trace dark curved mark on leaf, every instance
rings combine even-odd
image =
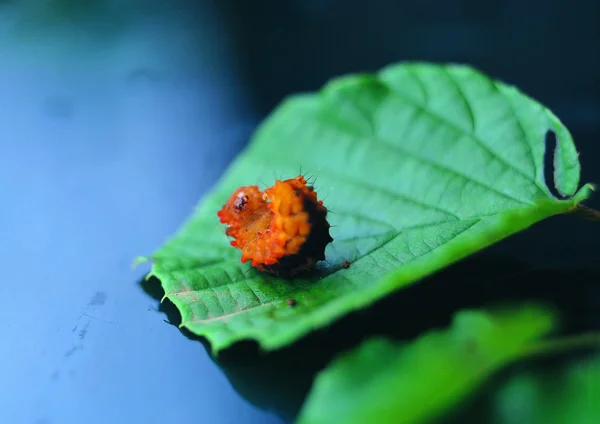
[[[556,185],[555,174],[555,161],[557,146],[557,138],[556,133],[552,130],[548,130],[545,135],[544,168],[544,181],[551,194],[557,199],[564,200],[571,198],[572,196],[562,194]]]

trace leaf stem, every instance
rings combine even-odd
[[[550,355],[559,353],[563,351],[574,350],[587,347],[600,347],[600,332],[588,332],[570,336],[543,341],[533,344],[519,355],[521,357],[532,357],[544,355]]]
[[[574,215],[587,220],[596,221],[600,222],[600,211],[578,204],[573,208],[567,211],[567,213]]]

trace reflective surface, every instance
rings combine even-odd
[[[136,282],[148,269],[131,270],[133,258],[150,253],[175,230],[245,142],[250,126],[243,119],[243,94],[226,70],[232,66],[225,54],[213,55],[202,46],[202,39],[220,37],[214,23],[207,26],[191,21],[185,26],[185,11],[155,11],[122,23],[120,29],[101,27],[87,33],[81,29],[94,23],[54,27],[51,22],[29,25],[35,11],[6,6],[0,15],[0,176],[3,205],[0,215],[2,226],[1,254],[3,263],[0,333],[0,422],[13,424],[152,423],[276,423],[281,421],[272,414],[258,410],[239,396],[199,342],[191,342],[164,321],[164,315],[156,310],[157,303],[143,292]],[[207,8],[206,21],[217,18]]]
[[[479,256],[427,283],[360,312],[280,353],[261,357],[252,346],[241,345],[224,354],[216,365],[200,342],[188,339],[166,321],[165,309],[138,284],[149,267],[130,268],[135,256],[149,254],[174,232],[244,144],[258,120],[290,92],[316,89],[334,75],[379,67],[405,58],[467,62],[520,87],[555,110],[572,132],[581,155],[583,181],[600,183],[599,103],[595,94],[599,62],[593,54],[596,26],[590,25],[596,6],[557,6],[558,2],[501,2],[461,2],[462,8],[448,4],[433,13],[430,2],[372,3],[368,9],[360,2],[268,1],[252,7],[236,1],[203,2],[99,1],[86,3],[68,0],[0,2],[0,154],[2,293],[0,300],[0,423],[22,424],[179,423],[277,423],[293,419],[316,372],[336,353],[377,332],[410,338],[430,325],[442,325],[455,308],[477,305],[499,296],[498,287],[486,280],[501,281],[506,275],[542,267],[551,269],[542,274],[526,274],[514,284],[529,296],[538,294],[560,300],[576,314],[576,329],[599,328],[598,226],[569,217],[554,218],[500,243]],[[600,209],[598,194],[588,204]],[[557,272],[571,267],[572,273]]]

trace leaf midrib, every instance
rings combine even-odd
[[[427,165],[444,173],[453,175],[463,180],[477,185],[486,190],[494,193],[509,200],[516,202],[522,205],[533,206],[532,202],[517,198],[504,192],[493,186],[478,179],[475,179],[445,165],[419,155],[413,151],[391,142],[385,139],[379,134],[361,134],[359,138],[354,132],[348,129],[347,124],[341,125],[344,120],[338,115],[327,114],[331,118],[337,118],[332,121],[338,123],[339,124],[334,126],[355,143],[359,141],[360,137],[374,141],[373,148],[388,149],[395,154],[401,154],[425,165]],[[270,150],[257,152],[258,149],[248,152],[252,155],[261,155],[254,160],[262,163],[275,162],[291,167],[296,165],[286,161],[280,156]],[[351,177],[347,174],[336,172],[341,177],[338,179],[350,180],[354,183],[370,189],[375,188],[380,189],[380,187],[371,185],[366,185],[363,181]],[[533,176],[533,178],[521,173],[529,184],[535,187],[537,191],[547,197],[547,193],[541,189]],[[319,168],[317,164],[313,161],[305,160],[302,166]],[[388,190],[388,193],[398,197],[408,198],[406,195],[397,193]],[[444,210],[439,211],[452,215],[452,212]],[[518,168],[504,166],[504,169],[516,169]],[[463,133],[464,136],[471,136],[471,134]],[[415,199],[407,198],[412,201],[416,203]],[[334,173],[328,169],[329,175]],[[493,158],[499,158],[490,153]],[[321,168],[320,173],[325,172]]]

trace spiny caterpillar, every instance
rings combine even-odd
[[[221,223],[227,224],[225,234],[234,238],[231,245],[242,250],[241,263],[251,260],[251,264],[259,270],[280,276],[292,276],[302,272],[311,270],[319,260],[325,260],[325,247],[333,240],[329,232],[330,226],[327,220],[327,210],[322,201],[318,200],[313,187],[308,185],[303,175],[287,180],[277,180],[274,185],[261,192],[257,185],[241,187],[235,190],[222,208],[217,214]]]

